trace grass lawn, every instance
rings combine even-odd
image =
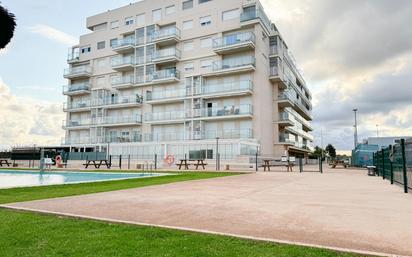
[[[218,172],[193,172],[191,173],[179,173],[179,175],[144,178],[132,179],[116,181],[74,184],[47,186],[32,187],[8,189],[0,189],[0,204],[8,203],[43,199],[77,195],[125,189],[170,183],[176,182],[211,178],[234,175],[239,173]],[[112,173],[117,171],[108,171]]]
[[[313,248],[240,239],[231,237],[188,232],[159,228],[121,224],[113,224],[103,222],[46,215],[0,209],[0,256],[5,257],[27,256],[34,257],[62,256],[79,257],[88,257],[94,256],[99,257],[114,256],[118,257],[137,256],[197,256],[201,257],[214,256],[245,256],[249,257],[256,256],[314,256],[318,257],[329,256],[360,256],[355,254],[341,253],[328,250]]]

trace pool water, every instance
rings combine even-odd
[[[168,175],[170,174],[148,173],[125,173],[93,172],[65,172],[55,171],[57,172],[50,171],[41,173],[38,171],[26,171],[4,170],[0,170],[0,189],[7,188],[37,186],[47,185],[70,184],[77,183],[94,182],[115,180],[119,180],[150,177]]]

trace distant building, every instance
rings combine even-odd
[[[362,167],[370,165],[373,165],[373,153],[378,151],[389,146],[390,145],[394,145],[396,140],[412,138],[412,137],[408,136],[402,137],[370,137],[362,142],[362,143],[357,145],[357,146],[352,152],[352,164],[355,166]]]

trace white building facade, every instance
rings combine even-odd
[[[155,153],[162,158],[167,155],[180,156],[200,152],[208,158],[215,158],[218,137],[221,159],[235,159],[241,156],[254,155],[258,148],[261,155],[270,156],[294,155],[303,156],[307,154],[313,140],[311,123],[311,95],[289,52],[286,44],[275,26],[268,18],[259,2],[252,0],[145,0],[87,18],[87,27],[91,32],[80,37],[79,44],[69,49],[68,67],[63,76],[68,79],[68,84],[63,87],[63,93],[67,98],[64,108],[68,118],[62,123],[66,133],[63,143],[74,150],[89,147],[115,154],[131,155],[144,157]]]

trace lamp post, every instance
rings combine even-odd
[[[220,165],[219,150],[219,139],[221,138],[217,137],[216,138],[216,169],[217,171],[220,170]]]
[[[379,124],[376,124],[376,129],[377,137],[379,137]]]
[[[357,146],[358,139],[357,130],[357,113],[358,109],[356,108],[353,109],[355,122],[354,127],[354,150]]]

